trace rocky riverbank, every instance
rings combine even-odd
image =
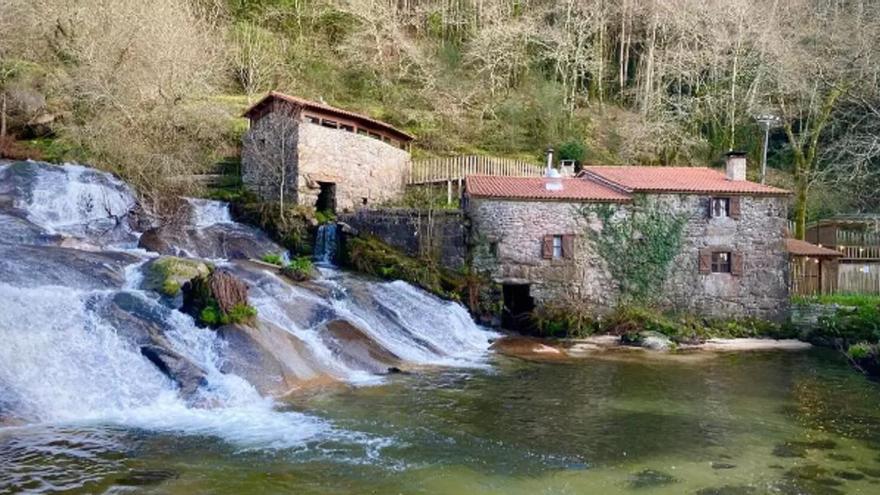
[[[588,358],[621,359],[643,358],[647,359],[696,360],[711,358],[713,354],[732,352],[767,351],[801,351],[813,347],[809,343],[793,339],[765,339],[751,338],[709,339],[703,342],[691,344],[676,344],[661,334],[650,334],[637,343],[622,337],[611,335],[601,335],[578,339],[551,339],[517,336],[506,336],[494,341],[490,348],[499,354],[534,361],[561,361],[576,360]]]

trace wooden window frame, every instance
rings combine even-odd
[[[708,209],[708,216],[710,219],[717,218],[730,218],[734,220],[739,220],[741,217],[741,210],[742,204],[740,196],[714,196],[709,198]],[[724,210],[722,215],[716,215],[716,202],[720,202],[724,201]]]
[[[742,276],[744,271],[744,257],[741,251],[726,247],[712,247],[699,249],[699,265],[698,270],[701,275],[729,275],[737,277]],[[715,257],[722,254],[726,254],[728,259],[726,263],[723,264]]]
[[[732,253],[728,251],[719,251],[721,250],[711,252],[711,273],[732,273]]]
[[[549,260],[569,260],[574,258],[574,240],[575,236],[572,234],[549,234],[542,237],[542,258]],[[558,247],[556,243],[559,239]],[[557,255],[557,246],[558,250],[559,255]]]

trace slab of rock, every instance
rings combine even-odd
[[[178,385],[181,396],[188,399],[193,398],[199,388],[207,383],[206,373],[200,368],[180,354],[166,347],[155,345],[140,346],[140,352],[161,371]]]
[[[552,360],[567,359],[569,356],[564,350],[558,347],[551,345],[549,341],[531,337],[511,336],[507,336],[494,341],[489,348],[501,354],[529,360]]]
[[[319,331],[322,339],[333,352],[338,357],[350,367],[356,369],[360,369],[374,373],[383,373],[393,369],[400,369],[402,362],[398,356],[371,338],[361,329],[347,320],[334,319],[323,325]]]
[[[135,256],[120,252],[98,252],[52,246],[25,246],[0,243],[0,280],[21,287],[33,287],[49,285],[67,286],[76,289],[98,289],[121,288],[125,282],[125,267],[137,261]]]

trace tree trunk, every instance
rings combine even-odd
[[[805,239],[805,228],[807,209],[807,188],[806,184],[798,183],[796,192],[795,211],[795,231],[794,236],[796,239],[803,240]]]
[[[2,95],[2,100],[0,100],[0,138],[4,138],[7,133],[7,96],[5,92]]]

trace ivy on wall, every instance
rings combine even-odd
[[[688,216],[677,212],[662,202],[638,195],[625,211],[615,205],[603,204],[590,204],[578,208],[578,212],[587,222],[586,235],[593,243],[599,255],[606,263],[612,277],[619,287],[622,303],[649,303],[658,293],[666,279],[670,263],[680,251],[684,227]],[[602,224],[601,230],[595,230],[589,226],[591,218],[597,218]]]

